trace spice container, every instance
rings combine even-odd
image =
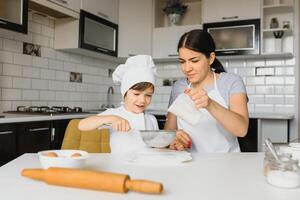
[[[297,160],[293,160],[289,157],[284,155],[282,155],[279,160],[276,160],[271,158],[266,160],[267,166],[266,164],[267,170],[265,171],[266,175],[266,178],[268,183],[275,186],[285,188],[295,188],[300,186],[300,171]]]

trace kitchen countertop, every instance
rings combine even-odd
[[[48,115],[30,114],[19,114],[5,113],[1,113],[0,115],[5,116],[2,118],[0,118],[0,124],[7,123],[25,122],[40,121],[60,120],[64,119],[83,118],[94,115],[98,113],[101,113],[103,111],[97,111],[89,113],[68,114],[52,115],[53,116]],[[250,113],[250,118],[267,119],[284,119],[288,120],[294,118],[294,114],[282,113]],[[150,109],[145,111],[149,113],[156,115],[166,115],[166,111],[164,110],[160,110]]]
[[[91,169],[129,174],[132,179],[147,179],[155,181],[162,182],[164,186],[164,192],[160,195],[149,195],[132,192],[126,194],[122,194],[63,187],[48,185],[42,182],[29,179],[20,175],[21,170],[25,168],[41,168],[37,154],[24,154],[0,168],[0,187],[1,199],[12,199],[51,200],[55,199],[76,200],[80,200],[84,199],[93,200],[105,199],[106,200],[129,199],[133,200],[154,199],[167,199],[174,200],[181,199],[230,200],[252,200],[256,199],[261,200],[298,200],[300,195],[300,188],[294,189],[283,189],[272,186],[267,183],[263,174],[263,153],[230,153],[225,154],[193,154],[193,161],[174,165],[164,165],[160,163],[154,166],[138,165],[124,161],[124,154],[92,154],[87,163],[87,168]]]
[[[294,118],[294,114],[286,113],[249,113],[249,118],[253,118],[266,119],[292,119]],[[156,115],[166,115],[168,111],[164,110],[148,109],[150,110],[146,110],[146,112]]]
[[[70,114],[56,115],[51,115],[53,116],[48,115],[30,114],[17,114],[5,113],[1,113],[2,116],[4,116],[4,118],[0,118],[0,124],[7,123],[27,122],[40,121],[60,120],[64,119],[83,118],[94,115],[95,114],[87,113]]]

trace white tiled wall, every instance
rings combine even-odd
[[[72,107],[79,106],[85,109],[95,109],[100,107],[106,100],[106,94],[108,87],[113,84],[111,79],[108,75],[108,69],[114,69],[118,63],[105,61],[89,57],[53,50],[54,32],[54,20],[49,18],[30,13],[29,16],[29,30],[27,35],[8,31],[0,28],[0,76],[1,100],[0,111],[15,110],[17,106],[25,105],[26,106],[35,105],[39,106],[46,105],[50,106],[57,105],[63,105]],[[23,42],[27,42],[40,45],[42,46],[41,53],[42,57],[31,56],[23,54]],[[79,72],[83,74],[83,83],[69,82],[69,78],[70,72]],[[115,86],[116,93],[113,97],[114,104],[118,104],[120,101],[119,89]]]
[[[295,58],[291,58],[287,59],[266,59],[232,60],[220,60],[228,72],[238,73],[243,79],[246,86],[247,92],[249,99],[248,107],[251,112],[262,112],[295,113],[295,71]],[[163,87],[162,86],[163,79],[183,77],[178,62],[174,62],[170,63],[156,63],[158,67],[159,80],[158,81],[159,86],[157,88],[153,104],[151,106],[154,108],[166,109],[168,105],[169,94],[171,90],[171,86]],[[271,76],[264,76],[264,74],[270,75],[270,70],[275,73]],[[256,66],[259,70],[260,76],[256,75]],[[267,67],[265,71],[263,67]]]

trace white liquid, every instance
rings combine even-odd
[[[299,173],[291,171],[269,170],[267,177],[268,184],[269,183],[272,185],[285,188],[295,188],[299,186],[300,184],[300,177]]]

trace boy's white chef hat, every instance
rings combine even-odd
[[[120,90],[121,89],[122,96],[124,96],[127,91],[134,85],[140,82],[149,82],[153,84],[154,85],[155,84],[155,80],[156,68],[153,61],[151,56],[147,55],[136,55],[138,56],[133,56],[127,59],[125,63],[126,64],[120,64],[113,73],[112,76],[113,80],[115,84],[121,84]]]

